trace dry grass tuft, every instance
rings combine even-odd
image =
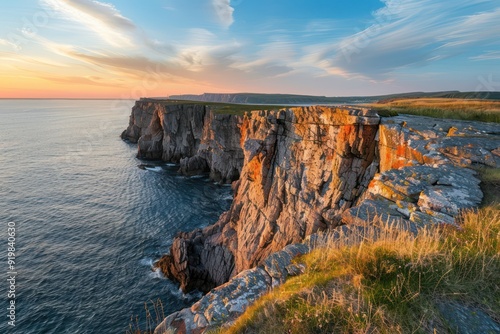
[[[129,327],[126,331],[126,334],[152,334],[154,331],[157,325],[161,323],[165,317],[163,305],[162,301],[159,299],[155,301],[151,300],[150,299],[149,303],[144,303],[145,320],[141,319],[137,316],[135,318],[131,317]]]
[[[368,105],[371,107],[380,110],[381,116],[390,116],[396,113],[409,114],[432,117],[471,120],[500,123],[500,101],[482,100],[453,99],[449,98],[421,98],[419,99],[398,99]]]

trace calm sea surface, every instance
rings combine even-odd
[[[179,231],[187,231],[213,223],[230,205],[231,191],[229,187],[216,185],[203,178],[191,179],[178,176],[175,167],[159,163],[157,167],[144,170],[137,167],[141,162],[135,158],[136,146],[123,142],[118,136],[128,123],[132,101],[50,100],[0,100],[0,255],[1,284],[0,333],[125,333],[132,317],[138,316],[141,323],[145,320],[144,303],[161,300],[165,315],[189,305],[197,296],[180,294],[178,287],[151,270],[152,263],[169,250],[174,235]],[[17,273],[15,285],[16,327],[8,326],[9,291],[7,256],[8,241],[7,230],[9,222],[15,223],[15,269]]]

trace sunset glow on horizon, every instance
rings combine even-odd
[[[5,3],[0,16],[0,98],[137,98],[142,96],[161,97],[176,94],[255,92],[262,93],[285,93],[332,96],[373,95],[418,91],[459,90],[463,91],[500,90],[500,5],[499,1],[393,0],[316,1],[212,0],[155,0],[144,2],[117,0],[27,0]]]

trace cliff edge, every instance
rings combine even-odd
[[[138,144],[138,158],[148,160],[160,160],[180,164],[180,172],[186,175],[194,175],[209,172],[212,179],[219,182],[229,183],[238,179],[243,165],[244,156],[240,143],[241,134],[239,129],[243,120],[243,116],[233,115],[217,114],[207,106],[199,104],[171,103],[159,101],[139,100],[133,107],[128,127],[121,135],[122,139]]]
[[[482,195],[475,173],[470,167],[478,164],[497,168],[500,164],[500,125],[487,123],[443,120],[414,116],[402,116],[380,119],[373,110],[351,107],[303,107],[249,112],[244,115],[219,115],[207,105],[184,103],[173,105],[162,102],[138,101],[133,110],[129,126],[121,137],[138,143],[138,157],[181,163],[180,172],[187,174],[208,172],[215,181],[232,182],[235,194],[231,208],[215,224],[204,229],[177,235],[169,255],[164,256],[157,264],[166,276],[179,281],[184,292],[196,289],[207,292],[221,285],[203,300],[218,299],[217,291],[234,291],[229,287],[241,281],[264,287],[261,292],[280,283],[285,275],[274,276],[273,261],[280,262],[280,251],[288,245],[299,243],[321,231],[343,228],[353,230],[370,222],[376,216],[414,231],[428,224],[454,224],[454,217],[461,209],[479,206]],[[207,305],[203,318],[207,326],[217,324],[220,319],[212,314],[214,306]],[[222,313],[241,314],[246,306],[239,307],[236,313],[230,297],[228,303],[220,307]],[[190,320],[196,312],[190,310],[168,318],[182,322],[185,313]],[[296,254],[292,251],[285,256],[289,260]],[[262,268],[250,270],[252,277],[245,276],[249,268]]]

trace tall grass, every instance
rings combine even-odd
[[[291,279],[282,286],[261,299],[253,306],[230,328],[224,329],[224,333],[353,333],[426,333],[447,330],[447,324],[440,318],[437,303],[444,300],[457,300],[463,303],[477,305],[492,316],[499,316],[500,310],[500,211],[490,207],[475,211],[465,211],[460,216],[460,228],[434,226],[416,235],[386,226],[381,231],[372,227],[364,240],[356,245],[351,245],[348,236],[341,242],[332,243],[325,248],[316,250],[300,259],[307,267],[305,274]]]
[[[416,115],[440,118],[458,119],[489,122],[500,123],[500,101],[480,100],[452,99],[442,98],[424,98],[420,99],[398,99],[386,102],[373,104],[369,106],[380,111],[381,116],[390,116],[399,113]]]
[[[163,305],[162,301],[159,299],[155,301],[152,300],[148,303],[144,303],[144,318],[135,317],[131,317],[129,327],[126,331],[126,334],[152,334],[154,331],[157,325],[161,323],[165,317]]]
[[[500,209],[500,168],[483,167],[481,168],[476,168],[476,172],[477,171],[481,180],[481,188],[483,192],[484,196],[483,201],[483,205],[490,206]]]

